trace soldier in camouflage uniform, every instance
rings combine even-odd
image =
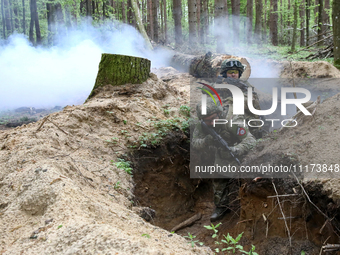
[[[241,89],[244,93],[245,107],[245,118],[247,122],[251,119],[261,119],[258,115],[253,114],[248,108],[247,97],[248,99],[248,87],[251,87],[253,92],[252,97],[253,95],[253,105],[256,109],[260,109],[260,105],[258,95],[254,90],[255,88],[247,81],[241,81],[240,78],[245,70],[245,66],[239,61],[235,59],[225,59],[221,65],[220,76],[217,77],[215,81],[218,84],[222,84],[222,83],[234,85]],[[229,89],[216,89],[217,93],[219,94],[222,99],[224,104],[230,105],[229,111],[233,112],[232,111],[233,100],[232,95]],[[257,127],[249,127],[252,134],[257,138],[262,138],[262,129]],[[253,125],[259,125],[262,123],[253,123]],[[212,86],[214,87],[214,83]]]
[[[224,109],[220,106],[215,105],[212,99],[208,97],[207,104],[207,115],[201,115],[201,102],[197,105],[196,109],[198,117],[217,132],[229,145],[233,154],[238,158],[243,155],[255,145],[256,141],[252,134],[249,131],[247,126],[243,126],[243,124],[235,124],[231,127],[228,125],[217,125],[213,128],[213,119],[227,119],[228,121],[232,119],[234,123],[238,123],[243,122],[243,118],[238,115],[233,116],[231,111],[228,111],[228,106]],[[234,166],[238,165],[235,159],[230,154],[230,153],[223,148],[216,148],[216,143],[211,135],[204,133],[200,122],[198,122],[194,129],[192,141],[191,142],[194,149],[201,150],[207,149],[215,151],[215,165],[224,166],[230,165]],[[229,200],[228,197],[229,194],[228,189],[230,179],[213,179],[214,201],[216,208],[211,217],[211,221],[215,221],[221,218],[227,212]]]

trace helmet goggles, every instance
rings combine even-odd
[[[232,61],[228,61],[226,64],[226,67],[234,67],[234,66],[242,68],[244,67],[240,61],[234,60],[230,60]]]
[[[233,70],[227,70],[226,73],[229,74],[239,74],[239,70],[237,70],[231,69]]]

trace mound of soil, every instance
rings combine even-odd
[[[189,135],[182,126],[188,125],[186,113],[179,106],[187,106],[189,102],[191,76],[171,68],[160,68],[143,84],[128,84],[117,87],[107,86],[100,89],[94,98],[82,105],[65,107],[62,111],[51,114],[35,123],[25,124],[13,129],[0,131],[0,254],[213,254],[210,248],[188,245],[188,232],[212,248],[217,247],[212,236],[212,231],[203,227],[211,224],[209,217],[214,209],[210,180],[189,179]],[[231,202],[230,207],[219,228],[219,238],[229,233],[234,237],[243,232],[243,236],[240,242],[248,250],[255,244],[258,254],[301,254],[302,250],[309,254],[319,254],[320,246],[326,241],[336,243],[339,217],[337,213],[340,202],[339,183],[337,179],[316,180],[306,175],[304,186],[315,205],[327,215],[321,214],[307,199],[300,185],[293,179],[261,179],[257,180],[245,179],[231,181],[229,192]],[[270,158],[275,164],[286,161],[303,164],[336,164],[337,157],[340,104],[340,95],[336,95],[319,105],[314,118],[306,119],[295,128],[283,130],[265,138],[245,160],[245,164],[258,164]],[[198,215],[197,219],[174,233],[168,231],[194,215]],[[192,94],[199,99],[200,93]],[[287,196],[277,198],[278,194]]]
[[[209,248],[190,247],[183,237],[168,232],[147,222],[132,210],[134,182],[127,168],[119,168],[119,157],[122,163],[130,148],[144,148],[139,137],[145,132],[149,133],[156,132],[155,123],[176,117],[184,118],[179,112],[179,106],[187,103],[189,93],[183,93],[188,87],[183,86],[183,78],[189,75],[179,74],[177,78],[182,80],[181,86],[164,82],[153,75],[141,85],[127,85],[114,88],[110,86],[104,88],[92,99],[82,105],[65,107],[62,111],[52,114],[40,121],[0,132],[0,254],[210,254]]]

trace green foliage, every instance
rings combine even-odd
[[[117,181],[114,185],[114,189],[116,190],[120,188],[120,181]]]
[[[118,162],[114,162],[112,159],[111,162],[115,165],[116,165],[117,168],[122,169],[127,173],[130,175],[132,175],[132,173],[131,162],[129,161],[125,161],[124,159],[120,158],[118,158]]]
[[[180,112],[184,115],[188,117],[190,117],[190,113],[191,109],[189,106],[185,105],[181,105],[180,108]]]
[[[150,238],[150,235],[145,233],[141,235],[143,236],[142,237]]]
[[[114,144],[118,144],[117,143],[119,139],[117,137],[113,137],[109,140],[105,140],[106,142]]]
[[[197,237],[195,236],[194,236],[188,232],[188,236],[184,236],[184,238],[190,239],[189,240],[188,244],[192,244],[191,245],[193,248],[197,242],[202,246],[204,244],[201,242],[198,241],[200,240],[193,240]]]
[[[243,246],[238,244],[238,243],[242,237],[243,233],[243,232],[240,234],[234,239],[228,232],[227,236],[223,235],[224,239],[220,241],[218,241],[218,232],[217,228],[223,223],[218,223],[217,225],[213,225],[212,222],[210,226],[204,226],[206,229],[213,230],[214,234],[213,232],[212,238],[216,239],[215,244],[220,245],[227,245],[227,247],[223,248],[215,248],[215,252],[217,253],[222,252],[228,252],[229,255],[232,251],[232,255],[233,254],[237,252],[240,252],[244,254],[253,255],[259,255],[255,252],[255,247],[253,244],[251,250],[248,252],[243,249]]]
[[[218,237],[217,235],[218,231],[217,228],[223,223],[218,223],[215,227],[211,222],[211,226],[203,226],[207,229],[212,230],[214,231],[214,235],[213,233],[212,238],[216,238]]]

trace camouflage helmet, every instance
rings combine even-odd
[[[241,77],[241,76],[244,71],[245,67],[240,61],[236,59],[231,58],[223,61],[221,65],[221,70],[220,74],[225,77],[226,77],[226,72],[229,70],[238,70],[239,72],[239,77]]]
[[[202,115],[202,102],[200,101],[196,106],[196,110],[198,118],[201,119],[205,117],[207,117],[216,113],[220,114],[221,112],[222,114],[223,109],[218,100],[216,100],[216,105],[215,103],[212,99],[212,98],[208,97],[207,100],[206,107],[207,107],[206,111],[206,115]]]

